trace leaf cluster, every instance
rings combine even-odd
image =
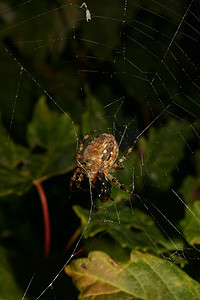
[[[149,128],[147,136],[139,139],[134,150],[124,163],[124,169],[115,174],[118,180],[128,188],[132,188],[133,178],[137,195],[130,200],[130,195],[112,185],[112,196],[116,202],[109,202],[102,205],[96,200],[97,210],[92,212],[85,206],[90,206],[90,194],[87,199],[88,205],[74,205],[73,210],[80,220],[82,229],[84,233],[83,238],[89,258],[75,259],[66,269],[66,273],[72,277],[74,283],[80,292],[79,299],[120,299],[132,297],[136,299],[199,299],[200,285],[183,268],[191,264],[190,259],[179,253],[188,248],[195,250],[199,242],[200,231],[199,220],[200,215],[199,196],[199,186],[200,156],[198,151],[193,155],[196,172],[193,176],[187,176],[178,184],[174,175],[178,165],[185,161],[186,151],[185,140],[191,140],[192,136],[191,128],[187,122],[183,123],[173,121],[157,129],[153,125]],[[2,208],[6,202],[13,206],[11,201],[13,194],[24,195],[31,191],[36,182],[44,183],[64,174],[70,178],[76,156],[77,139],[79,128],[68,115],[49,109],[46,99],[42,97],[38,101],[34,109],[33,116],[27,127],[27,145],[23,146],[15,143],[1,124],[0,137],[0,192]],[[12,294],[20,295],[20,288],[15,279],[10,262],[11,256],[9,246],[5,244],[6,231],[15,236],[18,222],[14,219],[12,221],[16,228],[8,229],[6,210],[1,212],[1,228],[2,252],[1,277],[2,287],[0,293],[2,299],[12,299]],[[157,224],[158,219],[148,207],[148,202],[156,206],[163,201],[162,196],[166,194],[170,202],[173,193],[167,193],[172,187],[179,188],[180,198],[187,204],[182,207],[184,214],[182,218],[177,217],[173,223],[178,227],[176,234],[169,236],[164,225]],[[81,124],[82,132],[86,133],[94,129],[94,124],[101,125],[101,130],[106,131],[109,126],[102,104],[87,90],[86,108],[82,115]],[[65,180],[65,190],[59,192],[54,201],[59,203],[61,193],[69,192],[69,181]],[[77,201],[84,194],[78,193],[73,193],[73,201]],[[15,243],[13,250],[15,258],[19,255],[18,250]],[[73,232],[67,226],[65,233],[72,236]],[[22,210],[22,202],[18,199],[18,211]],[[23,244],[24,234],[17,235]],[[148,194],[148,200],[144,198],[146,186]],[[28,227],[23,230],[30,235]],[[73,214],[71,222],[77,217]],[[198,279],[198,270],[194,277]],[[197,251],[193,258],[199,256]],[[71,206],[71,198],[67,202]],[[7,290],[8,283],[11,288]],[[173,209],[172,203],[169,209]],[[36,255],[32,249],[32,255]]]

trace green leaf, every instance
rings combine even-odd
[[[56,175],[65,173],[73,169],[73,162],[75,158],[76,140],[76,127],[73,122],[67,114],[60,113],[50,110],[47,105],[45,96],[39,99],[39,100],[35,108],[32,121],[29,123],[28,128],[27,139],[30,146],[31,150],[16,144],[10,137],[8,141],[8,134],[1,124],[0,127],[0,175],[1,179],[0,184],[0,196],[4,196],[13,193],[18,194],[22,194],[29,190],[35,180],[43,180]]]
[[[186,208],[185,211],[185,215],[184,219],[180,222],[180,226],[183,233],[187,241],[192,245],[196,244],[200,244],[200,201],[194,201],[194,202],[189,204]]]
[[[71,144],[76,142],[75,135],[76,137],[76,127],[70,117],[67,113],[62,113],[51,110],[48,108],[45,95],[38,100],[38,101],[34,109],[33,117],[31,121],[28,126],[27,139],[29,144],[32,149],[38,146],[45,149],[49,149],[53,152],[54,151],[61,151]]]
[[[192,130],[190,125],[187,123],[182,123],[171,121],[167,125],[157,129],[151,127],[147,138],[143,137],[140,137],[132,153],[129,155],[124,163],[124,170],[119,171],[117,175],[121,183],[132,184],[133,178],[134,176],[134,184],[137,190],[141,190],[144,186],[155,187],[160,190],[165,191],[169,189],[173,182],[172,174],[183,157],[186,145],[186,141],[190,138]]]
[[[182,241],[174,241],[166,239],[161,233],[157,227],[153,219],[149,216],[142,212],[137,209],[133,211],[129,207],[117,205],[107,205],[94,214],[92,216],[88,226],[87,223],[89,216],[89,211],[79,206],[74,206],[73,208],[78,217],[81,219],[81,223],[83,230],[87,226],[86,230],[84,232],[84,238],[94,237],[98,233],[104,231],[108,232],[110,236],[114,239],[123,247],[127,247],[131,249],[139,249],[145,251],[149,250],[160,255],[161,251],[171,250],[175,250],[183,247]]]
[[[200,151],[195,152],[195,167],[197,171],[197,176],[195,177],[191,176],[187,176],[183,182],[181,187],[179,190],[186,204],[185,207],[185,214],[184,218],[180,223],[180,227],[186,239],[191,245],[200,244],[200,180],[199,176],[200,160]]]
[[[183,198],[186,203],[190,203],[194,201],[195,200],[200,200],[200,178],[196,178],[192,176],[187,176],[183,182],[181,187],[179,190]]]
[[[48,108],[45,97],[41,97],[36,105],[34,112],[32,121],[28,124],[28,132],[27,136],[28,142],[31,148],[40,147],[47,150],[43,155],[33,157],[35,158],[32,162],[34,167],[35,163],[35,160],[42,158],[43,161],[39,162],[40,166],[37,177],[39,178],[44,176],[48,177],[54,174],[59,173],[65,173],[73,168],[73,162],[75,158],[76,140],[76,136],[77,126],[73,122],[67,113],[66,114],[53,111]]]
[[[29,162],[30,156],[30,151],[24,147],[13,142],[11,138],[8,139],[8,134],[2,124],[0,124],[0,179],[1,177],[0,184],[0,196],[4,196],[13,193],[20,194],[27,190],[31,187],[32,183],[31,184],[32,179],[30,175],[30,171],[27,169],[26,164],[28,160]]]
[[[153,127],[150,131],[148,141],[148,145],[141,145],[141,150],[144,155],[144,164],[146,164],[146,168],[148,171],[150,180],[159,187],[166,190],[171,185],[173,180],[171,174],[175,169],[177,165],[184,156],[184,150],[186,146],[185,140],[189,139],[191,135],[192,130],[189,124],[180,123],[172,121],[170,123],[156,131]],[[153,150],[156,143],[156,151]]]
[[[15,144],[9,136],[7,132],[1,123],[0,124],[0,166],[2,166],[6,168],[13,168],[19,165],[23,160],[22,158],[24,157],[25,159],[29,154],[29,150],[24,147],[20,145]]]
[[[86,97],[85,101],[86,105],[85,110],[82,114],[81,125],[82,123],[82,133],[83,135],[87,134],[95,129],[99,129],[102,131],[107,131],[109,127],[108,119],[105,115],[105,110],[103,106],[100,101],[97,100],[91,93],[88,87],[86,85]]]
[[[199,299],[200,291],[200,285],[179,268],[168,260],[160,259],[152,255],[133,250],[131,254],[130,260],[124,263],[119,263],[114,260],[103,252],[97,251],[90,252],[88,258],[82,258],[74,260],[65,269],[66,273],[72,277],[74,283],[80,292],[79,299],[91,299],[95,300],[100,299],[107,299],[111,300],[118,299],[134,299],[153,300],[157,299],[168,300],[178,300]]]
[[[9,263],[7,258],[5,249],[1,247],[0,248],[0,300],[6,300],[21,299],[22,297],[22,292],[18,285],[16,284],[16,280],[13,275],[13,271]]]
[[[0,168],[0,179],[1,177],[0,184],[0,196],[5,196],[14,193],[19,195],[24,193],[30,189],[32,185],[32,178],[26,175],[19,171],[14,169],[14,170],[1,167]]]

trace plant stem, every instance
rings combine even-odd
[[[34,185],[35,185],[39,194],[42,207],[43,216],[44,224],[44,256],[47,257],[49,256],[50,250],[50,241],[51,237],[50,232],[50,226],[49,213],[47,200],[45,192],[42,185],[40,181],[34,181]]]

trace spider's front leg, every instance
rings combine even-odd
[[[86,171],[84,167],[85,166],[83,162],[83,164],[79,164],[79,168],[78,166],[70,180],[70,190],[72,193],[73,189],[73,185],[75,181],[76,188],[78,189],[78,190],[89,191],[89,186],[87,185],[91,185],[92,189],[93,187],[94,189],[95,185],[92,181],[90,181],[87,175]]]
[[[76,180],[77,174],[81,172],[81,168],[77,168],[74,173],[70,180],[70,190],[72,193],[72,187],[75,180]]]
[[[112,171],[110,172],[114,172],[119,170],[123,170],[124,168],[125,167],[121,165],[121,166],[116,163],[117,164],[114,164],[113,168],[112,166]]]
[[[84,164],[79,163],[78,165],[79,165],[75,171],[73,175],[70,180],[70,190],[72,193],[73,189],[73,183],[75,182],[77,189],[87,190],[84,188],[82,188],[81,183],[83,180],[84,182],[84,177],[85,173]]]

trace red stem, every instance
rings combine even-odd
[[[50,250],[50,241],[51,237],[50,232],[50,226],[49,213],[47,200],[46,195],[45,193],[42,185],[41,182],[37,181],[34,181],[34,183],[36,187],[39,194],[42,207],[43,216],[44,224],[44,256],[47,257],[49,256]]]

